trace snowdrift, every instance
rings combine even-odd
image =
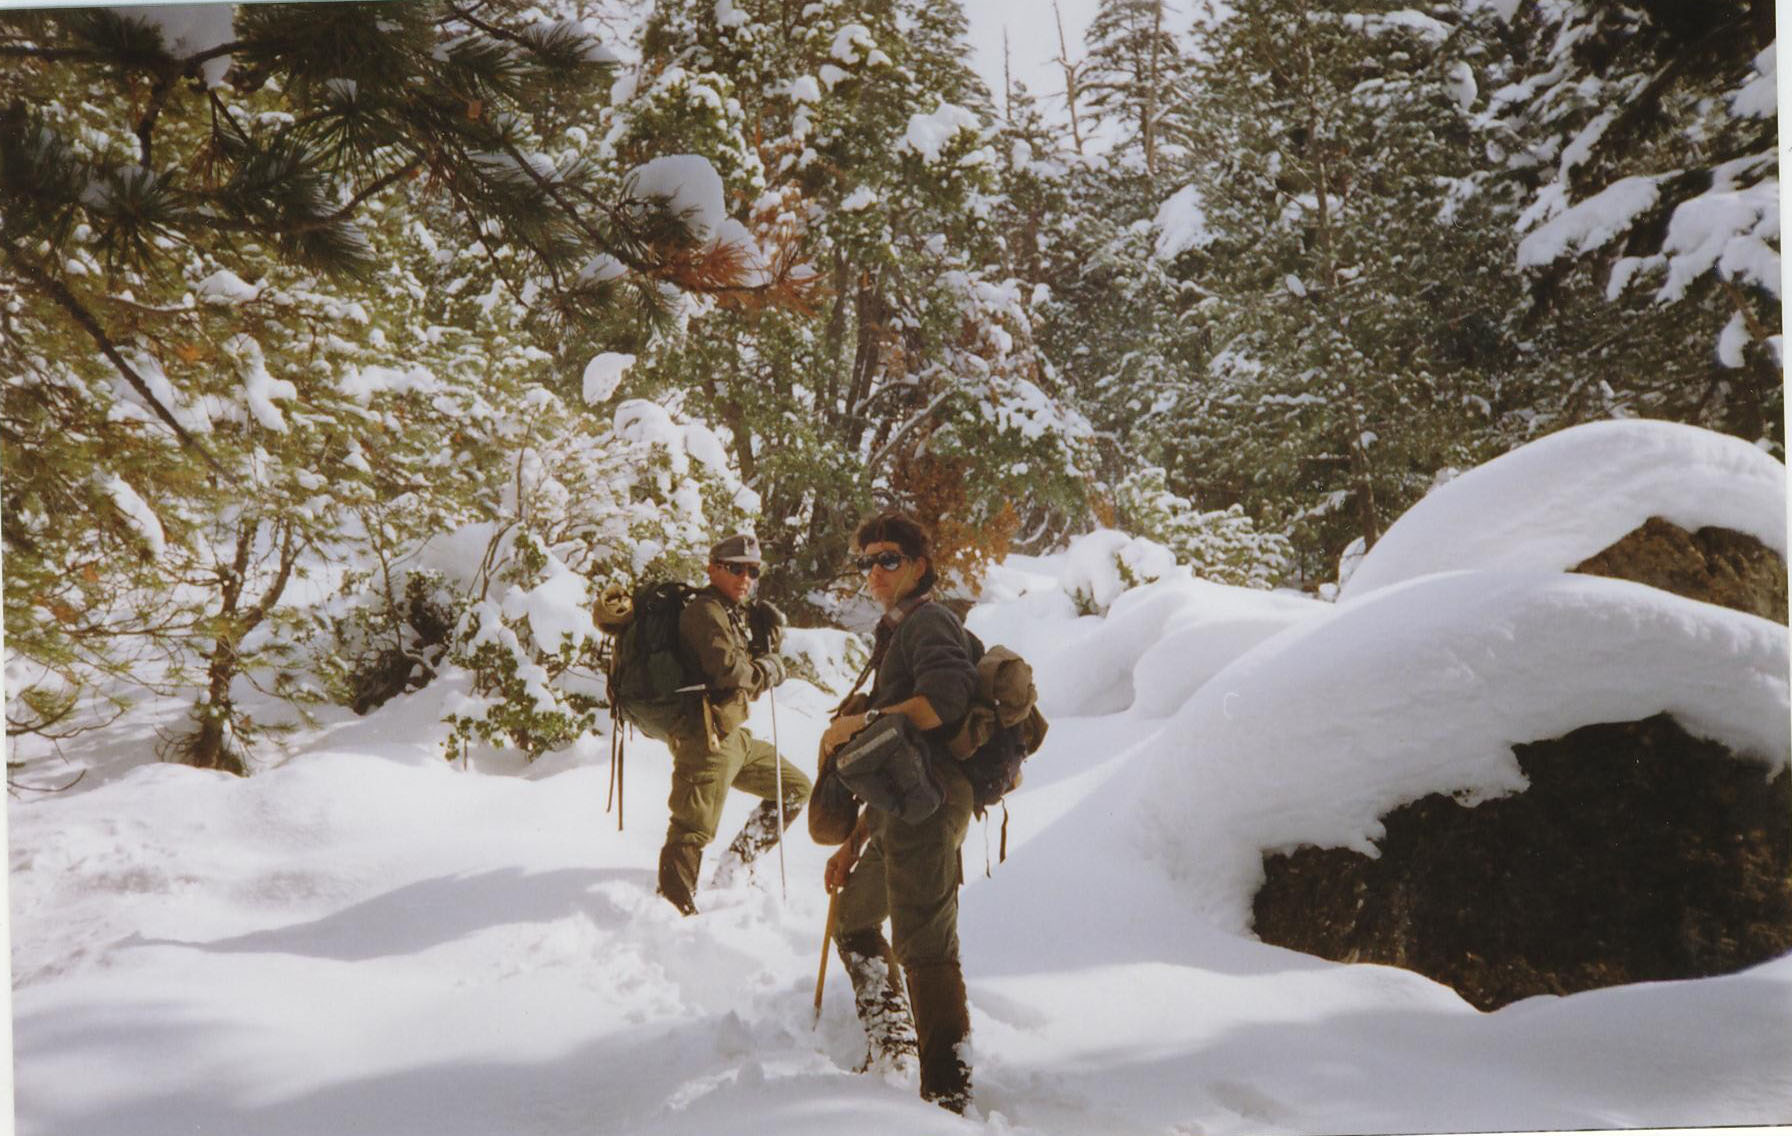
[[[1051,691],[1053,709],[1060,715],[1086,716],[1130,712],[1142,717],[1163,717],[1182,705],[1199,686],[1253,645],[1331,606],[1302,595],[1229,586],[1195,578],[1184,568],[1154,562],[1149,550],[1140,557],[1139,546],[1167,554],[1161,547],[1102,531],[1080,538],[1051,565],[1020,556],[992,571],[984,605],[974,608],[966,624],[987,643],[1005,643],[1033,661],[1038,688]],[[1162,578],[1129,588],[1121,576],[1143,560]],[[1077,615],[1078,596],[1102,606],[1106,615]]]

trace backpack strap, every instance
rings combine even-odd
[[[838,717],[869,676],[873,674],[886,656],[899,624],[917,609],[931,601],[931,592],[923,592],[903,599],[897,606],[882,617],[877,625],[874,648],[871,657],[851,688],[834,711],[834,716]]]

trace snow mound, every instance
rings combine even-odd
[[[1004,567],[991,573],[982,603],[971,611],[966,625],[987,644],[1003,643],[1030,659],[1043,708],[1049,717],[1131,712],[1142,717],[1163,717],[1180,707],[1201,684],[1260,642],[1313,615],[1331,610],[1329,605],[1292,593],[1275,593],[1199,580],[1183,571],[1125,591],[1119,579],[1108,581],[1114,591],[1106,615],[1077,615],[1072,593],[1088,596],[1091,568],[1105,562],[1087,554],[1092,550],[1109,551],[1127,546],[1095,533],[1076,542],[1069,552],[1022,567]]]
[[[1140,584],[1180,574],[1187,575],[1187,570],[1180,568],[1172,551],[1159,543],[1113,530],[1103,529],[1075,538],[1066,551],[1063,575],[1065,589],[1082,604],[1105,612],[1125,590]]]
[[[1565,571],[1605,549],[1656,515],[1690,532],[1712,525],[1752,535],[1784,557],[1786,550],[1786,470],[1779,461],[1740,439],[1685,425],[1653,420],[1624,420],[1581,425],[1531,442],[1440,486],[1398,519],[1364,558],[1339,593],[1345,601],[1418,576],[1469,568]]]
[[[262,289],[262,284],[250,284],[228,269],[219,269],[195,285],[195,294],[199,302],[218,306],[233,306],[250,302],[258,298]]]
[[[1740,755],[1784,767],[1790,739],[1786,629],[1766,620],[1624,581],[1568,574],[1467,572],[1424,578],[1338,608],[1251,651],[1203,685],[1167,726],[1148,754],[1139,803],[1146,839],[1214,921],[1241,930],[1249,925],[1252,895],[1262,879],[1260,852],[1313,844],[1374,854],[1383,814],[1432,793],[1455,794],[1468,803],[1519,791],[1526,785],[1510,746],[1560,736],[1589,723],[1637,721],[1666,711],[1691,733],[1719,741]]]

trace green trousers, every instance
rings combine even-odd
[[[855,868],[839,896],[836,920],[837,940],[878,928],[887,917],[891,924],[890,945],[904,969],[956,961],[960,957],[957,927],[958,891],[962,881],[960,850],[971,820],[973,789],[956,765],[936,766],[946,790],[946,800],[931,817],[912,825],[880,810],[870,809],[870,835]]]
[[[781,758],[771,744],[754,738],[743,726],[730,731],[713,750],[699,730],[676,730],[670,741],[674,764],[669,803],[670,817],[666,843],[705,846],[714,840],[729,789],[734,788],[769,801],[777,797],[780,775],[785,806],[806,803],[812,787],[810,779],[789,761]]]

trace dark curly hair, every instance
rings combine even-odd
[[[881,542],[895,543],[905,556],[915,559],[926,559],[929,567],[916,585],[915,593],[932,590],[936,583],[932,537],[927,528],[904,511],[886,510],[864,520],[856,530],[853,540],[854,547],[861,551],[869,544]]]

